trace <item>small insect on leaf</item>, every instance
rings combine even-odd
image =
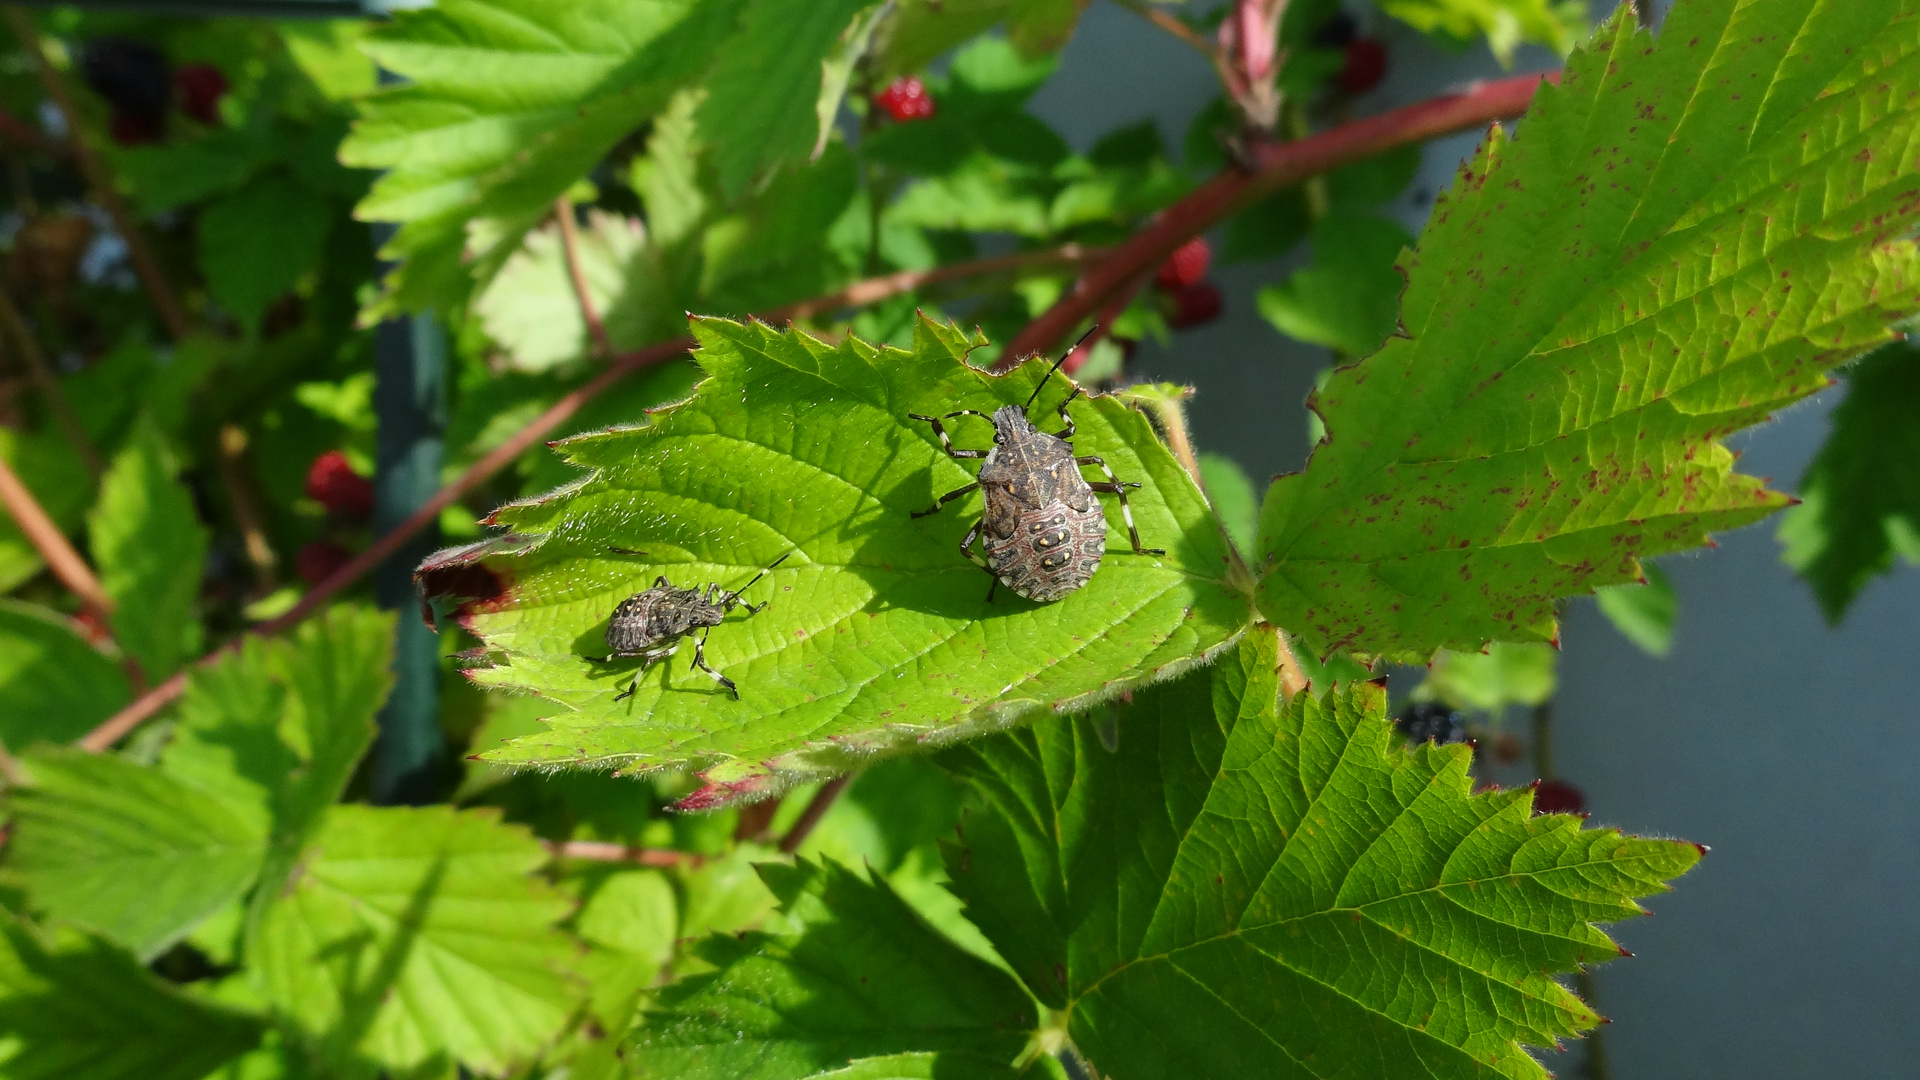
[[[744,606],[749,615],[756,614],[768,604],[742,603],[741,594],[792,555],[789,551],[740,588],[721,595],[719,583],[708,583],[704,596],[698,587],[683,589],[673,586],[664,574],[657,577],[653,586],[622,601],[612,615],[605,635],[611,654],[605,659],[640,658],[643,662],[626,690],[614,698],[617,702],[633,695],[640,677],[654,661],[676,654],[682,639],[697,629],[702,631],[696,640],[692,666],[704,672],[739,699],[736,683],[709,667],[703,651],[707,637],[735,606]],[[615,554],[645,554],[622,548],[610,548]]]

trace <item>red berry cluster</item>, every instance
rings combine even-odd
[[[373,508],[374,490],[371,482],[357,473],[340,450],[330,450],[318,456],[309,468],[305,483],[305,492],[339,517],[353,521],[365,520]]]
[[[1584,814],[1586,805],[1584,795],[1579,789],[1563,781],[1549,779],[1540,781],[1535,785],[1533,807],[1535,814],[1561,813],[1568,814]]]
[[[895,122],[908,122],[932,117],[936,111],[935,103],[921,80],[916,77],[907,76],[895,79],[886,89],[872,98],[873,104],[885,111]]]
[[[1175,329],[1182,329],[1210,322],[1219,316],[1223,308],[1223,298],[1217,286],[1203,279],[1211,261],[1211,247],[1204,237],[1195,237],[1178,248],[1156,272],[1155,285],[1171,301],[1167,317],[1168,325]]]
[[[180,66],[174,73],[175,85],[180,94],[182,111],[200,123],[215,124],[221,120],[217,106],[230,89],[230,84],[222,71],[212,64],[198,63]]]

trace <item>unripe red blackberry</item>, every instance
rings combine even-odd
[[[1223,298],[1218,288],[1210,282],[1202,281],[1172,293],[1172,310],[1167,317],[1168,325],[1175,329],[1183,329],[1211,322],[1219,316],[1223,309]]]
[[[927,92],[924,83],[917,77],[907,76],[896,79],[883,91],[872,98],[873,104],[886,111],[895,122],[906,122],[933,117],[936,111],[935,102]]]
[[[370,481],[358,474],[340,451],[332,450],[319,455],[311,465],[305,481],[305,492],[333,513],[352,520],[364,519],[371,512],[374,501],[374,490]]]
[[[318,540],[303,546],[295,556],[295,569],[298,576],[310,586],[318,584],[330,577],[353,557],[353,552],[332,541]]]
[[[1155,283],[1164,292],[1173,293],[1194,286],[1202,281],[1210,264],[1211,256],[1210,243],[1203,237],[1194,237],[1175,250],[1156,272]]]
[[[174,81],[180,93],[182,111],[194,119],[207,124],[217,124],[220,119],[218,108],[220,100],[230,91],[230,84],[222,71],[212,64],[200,63],[180,66],[174,73]]]
[[[1371,38],[1356,38],[1346,44],[1344,65],[1337,77],[1338,85],[1349,94],[1360,94],[1372,89],[1382,81],[1387,69],[1387,56],[1383,43]]]
[[[1533,808],[1536,814],[1560,813],[1569,814],[1584,814],[1586,805],[1584,795],[1579,789],[1563,781],[1549,779],[1540,781],[1535,785]]]

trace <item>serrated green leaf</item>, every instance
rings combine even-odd
[[[111,621],[117,643],[140,661],[148,678],[155,681],[169,675],[198,644],[200,630],[196,605],[208,543],[207,531],[198,520],[191,495],[176,477],[176,466],[164,436],[150,418],[142,418],[102,479],[99,498],[88,515],[90,544],[103,589],[116,605]]]
[[[1261,315],[1283,333],[1300,341],[1331,347],[1355,356],[1373,352],[1396,328],[1403,280],[1394,263],[1411,239],[1397,223],[1364,213],[1336,211],[1322,218],[1312,229],[1313,262],[1280,283],[1262,288],[1256,298]]]
[[[541,373],[587,356],[591,345],[577,296],[572,285],[557,224],[548,224],[528,234],[524,246],[507,260],[473,306],[490,338],[503,348],[507,362],[516,370]],[[661,254],[648,241],[644,226],[637,220],[590,211],[586,227],[578,231],[577,258],[589,294],[615,346],[623,349],[671,335],[684,320],[661,273]]]
[[[1650,655],[1664,656],[1671,650],[1678,607],[1677,595],[1666,574],[1652,563],[1642,563],[1645,583],[1608,586],[1595,590],[1599,609],[1620,633]]]
[[[1557,650],[1543,643],[1493,643],[1482,653],[1461,653],[1440,649],[1433,658],[1427,679],[1414,693],[1422,699],[1437,698],[1455,708],[1499,712],[1509,705],[1537,706],[1552,698],[1557,688]]]
[[[24,890],[33,909],[92,928],[148,959],[166,949],[200,921],[238,899],[256,876],[264,849],[265,833],[222,801],[152,769],[117,758],[67,750],[51,750],[25,758],[32,782],[6,800],[14,826],[0,870],[0,880]]]
[[[701,955],[718,969],[668,986],[628,1047],[626,1058],[641,1076],[754,1080],[793,1080],[846,1066],[855,1059],[917,1051],[947,1051],[1008,1065],[1022,1052],[1039,1018],[1035,1004],[1004,971],[966,952],[926,924],[882,881],[870,881],[844,866],[800,860],[793,867],[765,863],[759,871],[781,901],[783,914],[793,930],[712,936],[701,948]]]
[[[388,249],[408,262],[388,284],[402,306],[454,305],[465,297],[471,274],[482,284],[517,246],[521,235],[550,211],[553,201],[593,167],[613,145],[662,109],[675,92],[700,80],[719,46],[734,32],[742,0],[606,0],[560,5],[538,0],[454,0],[428,11],[397,12],[392,23],[368,36],[366,50],[382,67],[410,80],[410,85],[382,90],[363,99],[361,118],[339,152],[346,164],[388,170],[357,211],[362,218],[404,223]],[[468,224],[484,221],[469,251]]]
[[[1920,563],[1920,352],[1907,343],[1893,343],[1866,357],[1846,371],[1847,397],[1833,410],[1830,434],[1798,485],[1802,502],[1784,515],[1778,534],[1785,547],[1782,558],[1810,584],[1829,623],[1837,624],[1860,591],[1874,577],[1892,571],[1896,553],[1910,563]]]
[[[17,752],[36,742],[65,743],[79,738],[119,709],[129,698],[127,679],[120,666],[82,638],[59,613],[40,606],[9,599],[0,599],[0,744]]]
[[[1039,1068],[1029,1072],[1017,1069],[1005,1062],[970,1054],[949,1052],[897,1054],[856,1060],[845,1067],[813,1074],[806,1080],[1012,1080],[1024,1076],[1037,1080],[1041,1077],[1063,1077],[1057,1066]]]
[[[1466,746],[1393,749],[1384,689],[1365,682],[1317,699],[1303,693],[1279,708],[1275,632],[1260,626],[1211,669],[1135,692],[1107,746],[1090,718],[1055,720],[949,750],[942,760],[972,784],[982,806],[964,820],[948,866],[969,913],[1040,1000],[1068,1011],[1067,1032],[1100,1075],[1118,1080],[1194,1076],[1547,1077],[1522,1046],[1547,1046],[1592,1027],[1600,1018],[1552,977],[1620,953],[1597,925],[1641,913],[1633,898],[1657,891],[1700,857],[1691,843],[1630,838],[1565,815],[1533,816],[1531,788],[1472,795]]]
[[[882,25],[875,48],[877,73],[884,79],[915,73],[969,40],[1003,22],[1007,24],[1009,38],[1025,58],[1033,60],[1064,46],[1088,0],[898,0],[893,15]]]
[[[480,1073],[496,1074],[528,1061],[558,1035],[587,989],[567,975],[574,945],[552,925],[569,912],[571,902],[533,875],[548,856],[524,830],[499,824],[492,813],[437,807],[406,809],[347,805],[331,809],[293,877],[269,909],[254,942],[253,970],[268,1000],[285,1020],[313,1040],[324,1062],[352,1076],[375,1064],[398,1071],[449,1057]]]
[[[531,689],[561,704],[547,731],[482,755],[488,761],[701,768],[712,787],[695,802],[726,799],[798,776],[838,769],[872,751],[972,733],[1046,710],[1072,708],[1202,660],[1247,624],[1246,596],[1229,583],[1225,541],[1197,488],[1138,414],[1110,396],[1075,401],[1076,452],[1102,454],[1116,474],[1145,484],[1129,496],[1143,544],[1168,548],[1169,556],[1132,555],[1122,519],[1108,507],[1108,555],[1089,585],[1052,604],[986,597],[987,577],[955,549],[979,511],[976,495],[922,520],[910,515],[973,479],[910,414],[1023,403],[1048,367],[1035,361],[994,378],[962,362],[973,342],[952,329],[923,321],[914,351],[872,348],[852,338],[832,347],[798,333],[705,318],[694,325],[708,377],[688,403],[652,413],[647,424],[569,440],[562,453],[593,472],[555,494],[501,508],[492,519],[514,531],[507,538],[431,558],[421,569],[424,592],[457,600],[456,617],[489,644],[492,665],[468,672],[481,685]],[[638,661],[604,661],[606,623],[618,602],[664,575],[676,583],[739,586],[782,555],[789,557],[746,597],[770,606],[749,618],[738,612],[708,637],[705,658],[740,687],[737,702],[682,662],[654,665],[622,701]],[[956,423],[962,442],[984,444],[987,427]],[[1058,385],[1035,406],[1035,416],[1067,395]]]
[[[253,1018],[189,998],[151,975],[134,957],[102,941],[70,931],[56,931],[50,944],[10,913],[0,909],[0,1074],[11,1080],[198,1080],[256,1044],[263,1026]]]
[[[1381,11],[1420,30],[1463,42],[1484,35],[1490,48],[1503,65],[1510,65],[1515,49],[1522,43],[1540,44],[1565,54],[1587,28],[1587,4],[1578,0],[1380,0]]]
[[[832,133],[856,65],[868,56],[875,32],[892,5],[871,2],[864,5],[848,27],[842,32],[823,60],[823,78],[814,108],[818,130],[811,153],[816,160],[824,150]]]
[[[752,180],[788,161],[807,157],[821,134],[815,111],[823,83],[823,63],[868,0],[749,0],[739,37],[721,51],[705,84],[707,95],[696,112],[700,135],[710,146],[723,193],[730,201],[744,192]]]
[[[198,259],[213,298],[246,327],[255,327],[267,306],[292,287],[320,261],[335,208],[326,199],[285,175],[273,174],[258,179],[204,208],[197,219]]]
[[[1907,0],[1818,5],[1812,0],[1682,0],[1655,40],[1620,14],[1571,60],[1562,84],[1542,86],[1518,141],[1495,131],[1436,210],[1409,271],[1402,320],[1409,337],[1334,375],[1315,401],[1330,434],[1303,471],[1271,486],[1262,513],[1260,610],[1318,652],[1339,648],[1418,661],[1440,646],[1475,652],[1488,640],[1551,640],[1554,598],[1639,578],[1636,558],[1701,545],[1708,531],[1753,523],[1786,501],[1732,470],[1732,455],[1716,440],[1826,385],[1824,369],[1888,338],[1887,323],[1920,307],[1920,261],[1908,239],[1920,205],[1906,197],[1917,162],[1906,149],[1920,123],[1920,36]],[[1727,83],[1771,86],[1766,94],[1721,93]]]

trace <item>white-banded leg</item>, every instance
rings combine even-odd
[[[948,502],[961,497],[979,488],[980,484],[976,481],[946,494],[940,497],[933,506],[921,511],[911,512],[909,517],[916,518],[932,515],[942,509]]]
[[[1077,427],[1068,411],[1068,405],[1083,392],[1081,387],[1075,386],[1067,399],[1063,400],[1058,408],[1058,414],[1066,426],[1062,432],[1058,433],[1055,437],[1064,440],[1070,440],[1077,433]]]
[[[1077,465],[1097,465],[1107,478],[1107,482],[1094,482],[1089,485],[1095,492],[1116,494],[1119,500],[1134,554],[1166,554],[1164,549],[1142,547],[1126,495],[1126,487],[1138,488],[1142,485],[1136,482],[1120,482],[1102,458],[1096,455],[1086,455],[1075,458]]]
[[[696,640],[692,663],[693,667],[703,671],[711,677],[721,686],[733,694],[734,699],[739,700],[739,694],[736,686],[733,681],[713,670],[707,663],[704,656],[704,644],[710,629]]]
[[[986,559],[973,550],[973,545],[981,536],[982,524],[976,522],[963,537],[959,545],[962,556],[988,573],[992,580],[986,602],[992,602],[998,583],[998,577]]]
[[[938,418],[919,414],[908,414],[908,418],[929,423],[946,453],[951,457],[957,459],[981,459],[987,456],[987,451],[963,449],[954,447],[941,421],[964,415],[979,416],[991,422],[991,415],[975,410],[957,410]]]
[[[606,657],[607,661],[626,658],[639,658],[641,662],[626,690],[619,694],[613,699],[616,703],[631,696],[636,692],[638,679],[643,676],[654,662],[672,656],[677,650],[679,644],[676,640],[672,645],[650,649],[632,653],[619,653]]]

